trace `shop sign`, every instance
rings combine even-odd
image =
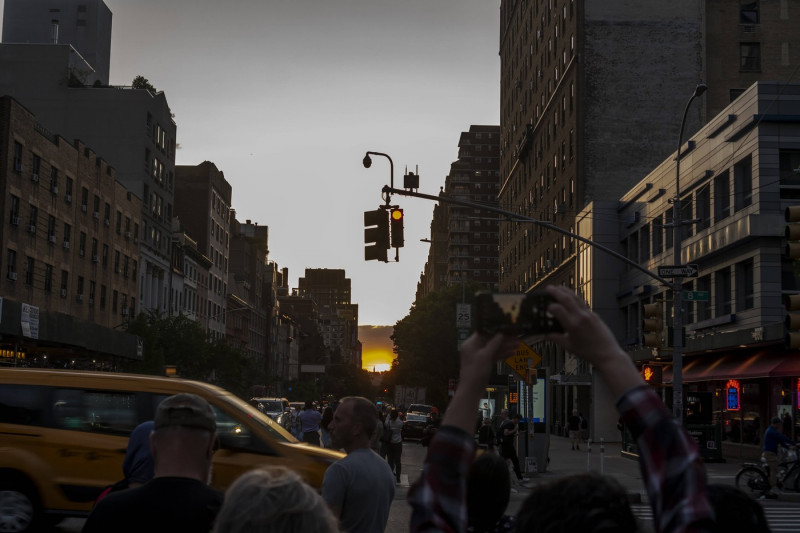
[[[740,394],[741,388],[740,383],[736,380],[729,380],[726,385],[726,405],[728,411],[738,411],[741,409],[740,400]]]

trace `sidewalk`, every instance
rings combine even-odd
[[[526,474],[530,479],[525,485],[530,488],[566,476],[594,471],[616,478],[627,491],[633,503],[646,502],[647,500],[638,461],[621,455],[620,442],[604,444],[602,454],[600,443],[592,443],[590,452],[587,444],[581,444],[581,450],[572,451],[569,438],[550,435],[549,463],[546,472],[535,474]],[[709,463],[705,464],[709,484],[735,485],[735,475],[741,467],[740,462],[728,462],[726,463]],[[800,493],[788,491],[781,494],[780,500],[785,501],[800,502]],[[519,492],[526,492],[524,486],[518,486]],[[522,467],[525,460],[521,457],[520,462]]]

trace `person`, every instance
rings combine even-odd
[[[382,440],[382,437],[385,430],[383,419],[383,414],[381,409],[376,409],[376,413],[378,421],[377,422],[370,439],[370,445],[371,449],[380,455],[384,460],[386,457],[386,447]]]
[[[528,479],[522,475],[515,445],[515,438],[519,432],[519,424],[521,420],[521,416],[517,413],[510,419],[508,408],[501,411],[501,423],[499,433],[500,454],[506,461],[510,461],[514,471],[517,481],[520,482],[528,481]]]
[[[375,415],[375,406],[364,397],[345,397],[335,411],[333,420],[329,426],[334,448],[343,449],[347,455],[330,466],[323,477],[322,496],[339,522],[341,528],[349,533],[384,531],[395,491],[395,479],[389,465],[370,448],[370,438],[378,421]]]
[[[714,531],[714,514],[706,494],[706,475],[697,445],[690,435],[671,415],[652,388],[644,382],[630,357],[620,347],[610,329],[568,287],[550,286],[545,289],[551,300],[547,310],[563,328],[563,333],[548,333],[545,338],[590,363],[604,379],[611,394],[618,399],[616,406],[640,451],[639,461],[656,531],[664,533],[690,532],[697,533]],[[432,442],[425,461],[422,475],[411,488],[408,501],[412,506],[411,532],[463,530],[467,526],[461,518],[467,516],[466,497],[458,480],[471,460],[465,443],[475,441],[449,427],[457,424],[454,415],[451,420],[446,416],[443,427]],[[593,500],[585,491],[550,493],[542,487],[534,500],[525,500],[517,517],[517,531],[571,531],[567,524],[579,519],[596,518],[585,531],[616,531],[624,529],[614,524],[616,514],[606,514],[606,500]],[[507,356],[517,346],[513,342],[505,353],[499,348],[504,339],[498,334],[490,339],[474,334],[461,347],[461,381],[448,411],[458,410],[461,389],[469,401],[465,406],[467,414],[467,432],[472,419],[473,397],[466,390],[473,390],[471,394],[479,395],[488,382],[492,361]],[[602,481],[592,477],[578,483],[578,487],[588,484],[600,495],[606,494]],[[620,506],[629,505],[626,496],[617,501]],[[551,520],[543,522],[539,517],[546,514]],[[548,511],[557,508],[561,508],[560,514]]]
[[[154,465],[154,478],[140,486],[109,494],[96,505],[87,518],[82,531],[86,533],[103,532],[138,533],[155,528],[160,531],[210,532],[223,500],[223,494],[207,485],[217,441],[215,415],[210,405],[202,398],[193,394],[181,393],[167,398],[160,403],[156,410],[150,441]]]
[[[777,494],[775,493],[778,465],[780,461],[779,454],[779,446],[784,448],[795,445],[794,441],[782,434],[780,429],[782,422],[780,418],[776,416],[771,419],[771,423],[765,432],[763,440],[762,458],[765,459],[769,467],[769,477],[770,489],[763,494],[761,498],[777,498]]]
[[[467,496],[467,475],[475,455],[476,446],[472,432],[474,428],[474,408],[488,383],[493,363],[509,357],[518,346],[519,340],[516,336],[499,333],[490,338],[474,332],[460,347],[460,361],[459,384],[445,413],[441,426],[431,441],[423,466],[422,474],[414,483],[408,492],[408,501],[412,508],[410,531],[465,531],[468,525]]]
[[[568,427],[569,437],[572,446],[572,450],[580,450],[579,443],[580,421],[577,410],[573,410],[571,416],[567,419]]]
[[[469,470],[467,485],[468,533],[498,533],[514,531],[516,520],[514,516],[505,513],[510,499],[511,488],[510,477],[506,462],[497,454],[484,453],[476,457]]]
[[[238,478],[226,492],[224,502],[217,517],[213,533],[338,533],[337,521],[319,494],[301,479],[298,474],[283,466],[260,467],[247,472]]]
[[[324,448],[331,448],[331,438],[329,429],[329,425],[333,418],[333,408],[327,405],[323,411],[320,423],[321,443]]]
[[[762,506],[744,492],[730,485],[716,484],[708,484],[707,493],[709,501],[714,510],[716,521],[715,533],[729,533],[735,531],[743,531],[749,533],[770,533],[770,528]]]
[[[423,431],[423,436],[420,442],[422,446],[428,446],[431,440],[441,426],[441,420],[439,417],[438,409],[432,408],[429,414],[429,420]]]
[[[298,416],[298,420],[300,424],[300,431],[302,436],[302,440],[313,445],[320,446],[319,423],[321,422],[322,416],[318,410],[314,408],[313,402],[307,400],[303,410]]]
[[[399,414],[397,410],[393,408],[386,422],[386,431],[391,432],[391,437],[387,447],[388,463],[395,475],[396,480],[399,485],[401,474],[401,460],[403,443],[402,432],[403,422],[399,418]]]
[[[493,453],[495,450],[496,435],[494,429],[491,424],[491,418],[486,417],[478,431],[478,446],[486,451]]]
[[[123,473],[123,479],[104,489],[96,500],[95,504],[112,492],[140,486],[154,477],[153,460],[150,445],[150,436],[154,425],[154,421],[147,421],[138,425],[131,433],[122,467]]]

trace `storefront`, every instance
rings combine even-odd
[[[777,416],[785,421],[780,429],[791,438],[800,437],[800,415],[798,399],[800,392],[800,351],[791,351],[780,348],[756,350],[744,350],[733,352],[684,357],[683,379],[685,399],[697,392],[699,397],[710,397],[711,420],[723,443],[733,443],[760,447],[762,438],[771,418]],[[665,384],[672,384],[672,368],[669,364],[664,369],[663,375]],[[685,402],[687,409],[693,409],[693,402]],[[690,416],[699,414],[687,413],[687,423]],[[704,402],[706,411],[709,402]]]

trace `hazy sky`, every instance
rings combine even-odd
[[[395,186],[402,187],[403,168],[419,166],[420,192],[436,195],[457,155],[458,136],[472,124],[499,124],[499,0],[104,0],[113,13],[111,84],[127,85],[139,74],[165,93],[177,124],[177,164],[198,164],[205,160],[214,162],[232,186],[237,219],[269,226],[269,257],[281,267],[288,267],[292,289],[306,268],[343,268],[352,282],[352,300],[359,305],[359,324],[392,325],[408,313],[429,248],[418,240],[429,237],[434,204],[428,200],[394,197],[405,211],[405,247],[400,250],[400,263],[365,262],[363,251],[363,212],[382,204],[380,188],[389,182],[389,164],[385,158],[375,158],[369,171],[361,163],[366,150],[389,153],[395,163]]]

